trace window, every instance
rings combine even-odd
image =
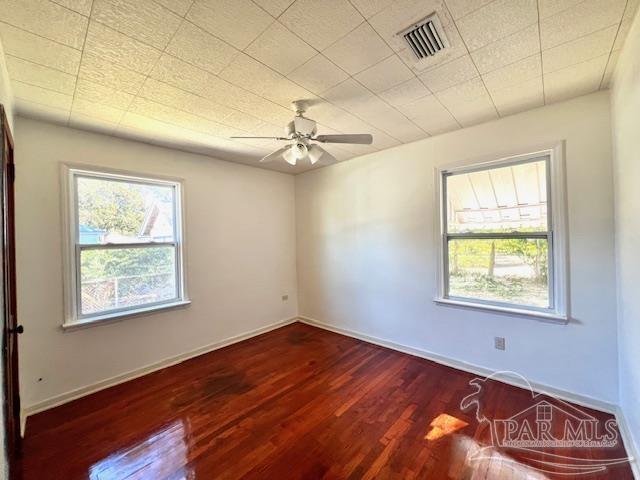
[[[557,194],[564,179],[559,158],[561,150],[557,149],[486,163],[440,171],[441,232],[442,236],[441,261],[441,291],[438,301],[530,314],[564,321],[566,317],[564,251],[563,220],[562,216],[564,196]]]
[[[84,323],[186,303],[182,267],[181,191],[179,182],[76,169],[67,169],[69,210],[68,289],[68,308],[66,326]]]

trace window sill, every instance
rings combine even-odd
[[[550,323],[563,324],[568,324],[570,319],[565,315],[547,312],[524,309],[479,303],[467,301],[444,298],[434,298],[435,303],[447,306],[459,307],[513,315],[532,318],[538,320]]]
[[[134,317],[187,306],[192,303],[190,300],[181,300],[175,302],[147,307],[143,307],[138,309],[106,314],[90,318],[66,322],[62,324],[62,329],[65,331],[69,331],[96,326],[121,320],[128,317]]]

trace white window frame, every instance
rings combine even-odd
[[[436,203],[438,210],[436,231],[438,235],[437,239],[438,291],[434,301],[439,304],[482,310],[528,317],[556,323],[568,323],[569,317],[568,255],[567,236],[567,213],[564,150],[564,141],[527,150],[528,153],[520,153],[503,156],[491,160],[484,158],[436,168]],[[448,239],[453,235],[447,233],[446,177],[452,174],[460,174],[497,168],[524,163],[547,156],[547,191],[548,227],[543,236],[548,240],[550,297],[550,308],[545,308],[478,299],[452,296],[448,295]],[[511,238],[515,235],[506,235]]]
[[[182,179],[166,178],[144,174],[118,171],[104,168],[68,165],[62,165],[62,176],[64,244],[63,256],[64,270],[65,317],[62,325],[63,329],[71,329],[142,314],[183,306],[190,304],[187,294],[184,260],[183,188]],[[174,241],[140,243],[123,243],[99,245],[81,245],[79,241],[78,214],[77,181],[79,177],[101,179],[148,185],[159,185],[174,188]],[[81,292],[80,277],[80,255],[82,250],[92,249],[129,248],[142,248],[150,246],[173,246],[175,250],[176,297],[170,300],[116,309],[102,313],[82,315],[80,303]]]

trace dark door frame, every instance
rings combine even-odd
[[[22,327],[17,325],[16,304],[15,234],[14,201],[14,181],[15,177],[14,156],[14,144],[4,106],[0,105],[0,134],[2,143],[0,149],[2,160],[2,189],[0,196],[2,207],[0,212],[2,243],[2,313],[4,317],[3,326],[2,356],[4,396],[3,401],[4,405],[5,443],[10,479],[18,479],[18,468],[17,461],[21,453],[21,425],[18,366],[18,334],[22,333]]]

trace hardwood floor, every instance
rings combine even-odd
[[[461,411],[460,401],[475,390],[469,383],[474,375],[313,327],[296,323],[97,393],[29,418],[24,443],[23,474],[24,480],[73,479],[257,479],[413,479],[536,479],[545,477],[526,465],[542,466],[558,462],[556,457],[525,458],[507,450],[489,449],[481,461],[470,462],[471,454],[492,438],[486,423],[478,423],[475,410]],[[491,418],[506,418],[533,405],[530,393],[524,390],[489,380],[482,390],[482,413]],[[585,463],[626,456],[620,441],[615,448],[595,450],[575,449],[552,452],[583,458]],[[633,478],[627,463],[585,476],[562,476],[557,478]],[[612,416],[582,408],[582,412],[603,421]]]

